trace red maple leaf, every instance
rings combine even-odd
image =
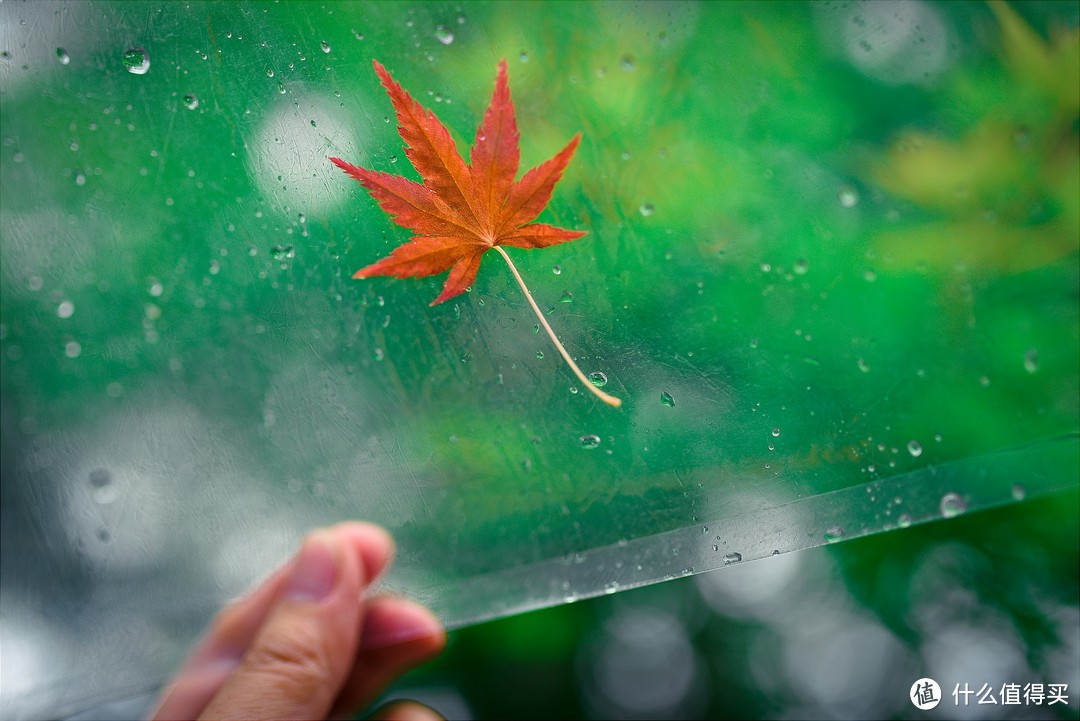
[[[432,112],[424,108],[400,86],[377,60],[372,63],[394,106],[406,154],[424,183],[359,167],[332,156],[331,161],[362,184],[395,223],[416,233],[408,242],[394,249],[390,255],[354,273],[355,279],[374,276],[421,277],[451,271],[440,294],[431,305],[435,305],[463,293],[476,279],[483,254],[493,248],[503,257],[555,345],[582,383],[608,404],[617,406],[622,402],[598,389],[586,379],[554,334],[503,246],[541,248],[580,238],[587,233],[532,222],[548,204],[553,191],[581,140],[579,133],[560,152],[516,181],[520,161],[518,128],[509,89],[506,60],[499,63],[494,95],[476,134],[469,165],[460,155],[447,129]]]

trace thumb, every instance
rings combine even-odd
[[[357,647],[363,612],[360,595],[367,581],[361,558],[340,536],[327,531],[316,531],[306,539],[282,589],[280,597],[237,668],[202,713],[202,718],[325,718],[349,672]]]

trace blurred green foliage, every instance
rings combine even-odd
[[[197,408],[218,446],[239,448],[259,494],[285,493],[317,518],[363,515],[391,526],[414,575],[446,583],[760,509],[1078,432],[1080,413],[1078,3],[639,3],[116,3],[48,7],[36,30],[4,34],[0,128],[0,373],[5,429],[5,465],[4,506],[36,514],[78,480],[59,473],[35,485],[10,481],[60,437],[179,398]],[[427,304],[441,280],[353,282],[351,274],[405,239],[360,188],[328,166],[330,153],[378,170],[411,173],[369,61],[377,57],[466,144],[488,100],[493,67],[507,57],[527,167],[582,131],[584,143],[542,220],[590,231],[580,242],[515,259],[585,372],[603,369],[626,411],[600,412],[558,363],[504,270],[488,260],[469,295],[431,310]],[[951,543],[963,545],[972,593],[1018,628],[1039,672],[1047,603],[1076,607],[1076,494],[841,546],[833,552],[849,594],[916,653],[926,631],[907,618],[920,559]],[[569,717],[617,710],[572,689],[606,618],[633,601],[620,596],[463,631],[435,676],[457,684],[481,716]],[[684,619],[712,689],[700,714],[737,717],[821,712],[791,683],[771,687],[734,669],[768,629],[706,613],[694,581],[636,594]],[[123,67],[123,53],[145,47],[151,68],[140,76]],[[356,468],[401,484],[371,494]],[[8,29],[32,6],[2,6]],[[78,557],[94,539],[80,539],[62,552]],[[922,585],[921,603],[950,602]],[[603,439],[595,451],[580,447],[585,433]],[[223,527],[246,509],[223,508]]]

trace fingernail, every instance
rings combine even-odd
[[[325,535],[318,533],[313,533],[305,540],[285,588],[285,595],[289,600],[307,602],[318,601],[326,597],[334,586],[336,574],[336,558],[335,549]]]
[[[366,621],[362,633],[362,646],[366,648],[378,648],[425,637],[445,634],[444,628],[437,618],[426,608],[410,601],[399,598],[387,598],[373,608]]]

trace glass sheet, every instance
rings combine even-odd
[[[1,712],[10,719],[60,715],[154,686],[173,669],[216,608],[283,559],[307,529],[347,518],[371,519],[392,530],[400,553],[384,586],[427,603],[452,627],[1077,486],[1079,192],[1076,3],[1017,6],[909,1],[900,3],[610,3],[0,3],[0,345],[2,444]],[[431,308],[443,278],[351,280],[351,275],[408,238],[327,155],[413,178],[372,58],[445,121],[464,151],[490,97],[497,61],[507,58],[526,168],[547,159],[578,131],[584,141],[541,220],[589,234],[550,250],[510,251],[547,317],[586,373],[600,372],[625,405],[613,410],[576,385],[499,258],[489,254],[470,293]]]

